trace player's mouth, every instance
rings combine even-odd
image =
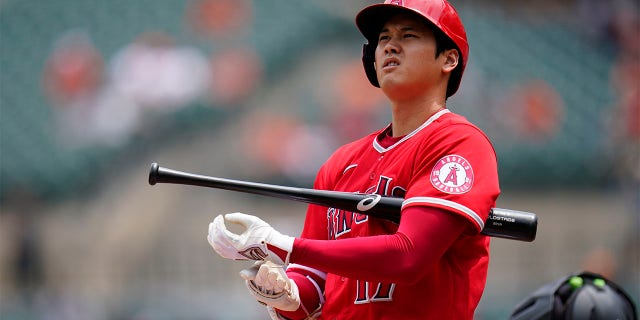
[[[382,68],[384,69],[393,68],[399,66],[400,64],[399,60],[395,58],[388,58],[383,61],[383,65]]]

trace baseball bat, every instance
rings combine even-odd
[[[402,204],[405,199],[398,197],[391,197],[372,194],[364,194],[284,186],[220,178],[184,172],[162,167],[155,163],[151,163],[148,181],[150,185],[161,183],[188,185],[206,187],[260,195],[324,206],[368,215],[373,217],[385,219],[399,224]],[[534,213],[498,208],[492,208],[485,223],[481,233],[488,236],[530,242],[535,240],[537,229],[537,217]]]

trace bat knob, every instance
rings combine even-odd
[[[158,171],[159,167],[158,163],[155,162],[151,164],[151,165],[148,178],[148,183],[151,185],[155,185],[157,181]]]

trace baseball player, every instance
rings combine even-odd
[[[447,109],[446,102],[458,89],[468,56],[468,45],[463,25],[455,9],[445,0],[388,1],[366,7],[356,16],[356,25],[368,41],[363,50],[364,69],[370,82],[381,89],[388,99],[392,113],[391,123],[380,130],[339,148],[319,170],[313,188],[320,189],[404,197],[400,224],[343,210],[309,205],[302,234],[296,238],[282,234],[255,216],[238,213],[217,216],[209,226],[208,241],[220,256],[231,259],[258,260],[254,266],[241,272],[250,293],[267,307],[273,319],[472,319],[485,285],[489,258],[489,238],[479,233],[500,192],[495,151],[483,132],[465,119]],[[230,232],[224,223],[234,223],[245,227],[240,234]]]

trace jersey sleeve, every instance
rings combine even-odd
[[[434,136],[426,140],[416,157],[413,177],[409,184],[403,205],[403,209],[415,206],[423,206],[436,207],[461,216],[471,223],[474,228],[469,228],[472,233],[478,233],[483,229],[484,223],[500,192],[497,168],[496,154],[488,138],[476,127],[467,123],[455,123],[443,127],[435,132]]]

